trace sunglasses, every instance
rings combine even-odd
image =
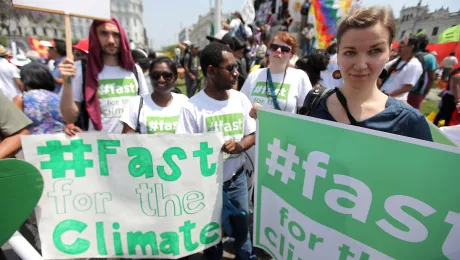
[[[150,75],[153,80],[158,80],[162,77],[164,78],[162,79],[169,80],[173,77],[173,73],[171,72],[152,72]]]
[[[236,64],[231,64],[229,65],[225,66],[227,67],[216,67],[222,69],[226,69],[227,71],[232,72],[238,69],[238,65]]]
[[[280,45],[272,43],[271,45],[270,43],[270,49],[274,51],[278,51],[276,50],[281,49],[282,52],[285,53],[291,52],[291,48],[287,46]]]

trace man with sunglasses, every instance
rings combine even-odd
[[[238,79],[237,63],[231,49],[224,45],[217,43],[210,43],[201,53],[200,62],[203,73],[207,80],[205,89],[194,95],[183,108],[181,112],[176,130],[176,134],[213,132],[215,131],[222,132],[225,140],[222,150],[224,154],[224,179],[223,189],[234,206],[243,212],[245,217],[234,221],[232,233],[235,238],[236,259],[254,259],[249,231],[236,228],[248,222],[248,194],[246,176],[244,172],[244,158],[243,153],[254,145],[256,125],[255,120],[248,116],[252,106],[249,100],[244,94],[232,89]],[[204,253],[206,259],[222,259],[223,249],[221,243],[217,246],[207,249]],[[241,232],[248,233],[240,236]]]

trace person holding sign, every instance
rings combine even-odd
[[[396,27],[390,10],[383,8],[372,7],[361,9],[347,16],[339,23],[337,36],[338,50],[338,64],[341,69],[334,72],[344,78],[344,85],[326,93],[322,96],[316,106],[306,114],[314,117],[386,132],[424,140],[432,141],[429,125],[423,115],[417,110],[379,91],[377,84],[377,79],[386,72],[384,68],[390,57],[390,47],[395,35]],[[307,97],[305,103],[310,107],[314,100],[312,91]]]
[[[152,94],[144,95],[132,100],[125,109],[123,114],[120,120],[123,124],[123,129],[122,133],[132,133],[137,132],[143,134],[152,134],[164,132],[175,133],[177,123],[181,109],[188,100],[187,96],[180,94],[172,93],[177,77],[177,69],[174,63],[168,57],[160,57],[152,62],[149,69],[149,76],[154,90]]]
[[[302,105],[306,95],[312,88],[310,81],[307,75],[302,71],[294,68],[288,67],[290,60],[296,52],[297,42],[295,37],[286,32],[279,32],[272,40],[269,46],[270,52],[270,64],[269,68],[260,69],[253,72],[249,75],[241,90],[251,101],[256,106],[260,106],[267,107],[292,113],[296,113]],[[256,119],[256,108],[251,110],[251,116]]]
[[[248,213],[248,193],[246,175],[244,171],[244,157],[242,153],[254,145],[256,127],[255,120],[249,117],[249,112],[252,104],[244,94],[232,89],[238,79],[237,63],[231,49],[223,44],[211,43],[202,50],[200,64],[207,83],[205,88],[190,99],[181,112],[176,130],[176,134],[184,134],[214,132],[222,132],[225,142],[222,148],[224,155],[224,164],[223,189],[231,203],[240,210],[245,212],[246,222]],[[239,218],[233,224],[235,241],[236,259],[254,259],[255,256],[252,251],[252,245],[249,232],[246,230],[247,235],[241,236],[235,234],[239,231],[237,227],[243,225],[239,222],[245,222],[243,218]],[[217,247],[208,248],[204,253],[206,259],[222,259],[223,250],[221,242]]]
[[[148,90],[140,67],[134,64],[125,32],[117,19],[113,18],[109,21],[94,21],[90,27],[88,59],[86,63],[78,62],[74,65],[73,61],[67,59],[59,64],[59,69],[65,78],[61,101],[61,111],[65,122],[71,124],[77,121],[84,130],[95,131],[101,131],[113,133],[121,133],[123,126],[119,121],[125,106],[132,99],[139,95],[148,94]],[[73,77],[71,82],[67,79],[69,76]]]

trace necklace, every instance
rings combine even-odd
[[[269,93],[268,82],[268,73],[271,73],[269,67],[267,70],[267,76],[265,84],[265,93],[268,99],[272,99],[273,101],[273,95],[272,97],[271,90]],[[287,73],[287,67],[284,72],[283,79],[280,87],[278,93],[276,93],[276,98],[278,98],[280,92],[283,90],[285,78]],[[285,111],[288,103],[286,99],[286,104],[284,109],[282,110]],[[274,89],[274,86],[273,87]]]

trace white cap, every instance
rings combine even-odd
[[[14,65],[18,67],[22,67],[22,66],[26,65],[32,61],[26,57],[22,54],[17,54],[15,58],[11,59],[10,62]]]
[[[42,40],[41,42],[40,40],[40,45],[41,45],[45,47],[52,47],[53,46],[51,42],[50,41],[46,41]]]
[[[220,41],[228,32],[227,30],[220,30],[218,33],[213,36],[207,36],[207,39],[211,41],[215,40],[215,39]]]
[[[183,43],[188,46],[192,45],[191,44],[191,41],[187,40],[186,39]]]

